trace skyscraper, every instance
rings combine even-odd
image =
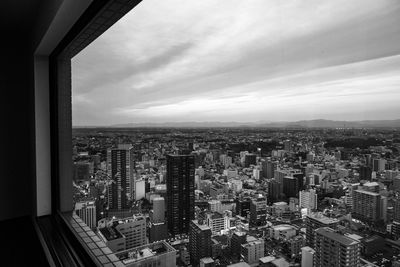
[[[167,158],[167,219],[169,233],[174,236],[178,234],[188,233],[190,221],[194,219],[194,202],[195,198],[194,191],[194,178],[195,170],[194,157],[191,155],[168,155]]]
[[[314,266],[318,267],[322,266],[326,267],[351,266],[360,266],[360,242],[349,237],[337,233],[332,229],[328,227],[324,227],[316,230],[315,233],[315,249]]]
[[[109,210],[120,210],[129,209],[131,205],[130,201],[132,198],[132,193],[133,189],[131,186],[131,180],[133,176],[134,168],[133,152],[133,148],[121,144],[118,148],[114,149],[107,149],[107,172],[108,176],[112,179],[112,183],[108,187],[108,206]]]

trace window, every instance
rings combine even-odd
[[[316,163],[317,167],[333,173],[343,154],[337,155],[337,149],[325,151],[324,142],[332,142],[326,135],[339,136],[347,134],[341,127],[310,131],[308,124],[324,125],[325,121],[298,122],[301,126],[276,122],[277,126],[291,129],[267,131],[251,129],[255,125],[276,125],[263,122],[248,123],[245,119],[272,114],[278,118],[305,116],[321,113],[325,117],[365,116],[358,111],[365,103],[356,102],[357,115],[350,113],[355,96],[364,96],[360,88],[364,86],[369,90],[365,100],[386,116],[397,109],[394,99],[399,94],[394,90],[397,80],[390,67],[396,64],[396,59],[381,58],[392,62],[369,62],[382,54],[375,50],[359,52],[358,46],[369,34],[361,19],[373,11],[388,8],[375,3],[360,11],[353,4],[334,6],[332,13],[326,12],[332,4],[316,4],[315,10],[297,12],[297,6],[284,5],[282,15],[301,23],[286,23],[266,9],[258,10],[246,3],[240,3],[240,11],[247,10],[241,18],[220,21],[218,14],[204,13],[211,20],[205,29],[198,29],[196,23],[206,17],[195,17],[190,27],[180,20],[176,24],[183,25],[181,37],[193,31],[203,34],[172,47],[168,58],[161,56],[153,60],[159,64],[168,64],[170,60],[195,50],[191,64],[180,60],[177,67],[169,72],[187,71],[187,81],[179,86],[191,93],[207,87],[212,88],[198,99],[175,99],[181,105],[152,102],[147,103],[147,113],[143,113],[141,106],[122,111],[141,115],[153,112],[177,114],[190,114],[189,118],[237,118],[244,123],[226,123],[228,128],[235,126],[240,130],[214,129],[208,130],[204,147],[195,148],[192,140],[190,149],[182,147],[180,140],[205,138],[202,132],[191,129],[168,131],[158,129],[147,135],[146,130],[140,129],[140,143],[135,143],[125,134],[116,134],[104,128],[92,139],[97,140],[105,131],[104,146],[96,147],[96,141],[84,146],[87,151],[80,150],[79,131],[72,128],[71,91],[71,59],[79,53],[140,1],[114,0],[110,1],[95,1],[70,32],[52,55],[51,68],[53,72],[52,113],[54,176],[54,209],[62,212],[79,239],[85,242],[94,255],[93,260],[105,264],[122,265],[123,260],[116,257],[113,252],[126,250],[119,247],[142,243],[142,232],[153,218],[122,223],[143,223],[139,226],[119,227],[119,220],[143,212],[150,213],[152,198],[146,199],[150,187],[153,192],[165,193],[165,188],[158,189],[150,182],[142,183],[135,168],[159,167],[160,177],[165,177],[168,171],[177,177],[171,186],[176,189],[180,181],[199,179],[196,188],[208,191],[203,198],[196,192],[199,201],[195,206],[207,205],[209,199],[221,199],[229,203],[244,191],[252,197],[259,190],[270,198],[269,202],[281,200],[289,201],[287,189],[271,198],[265,189],[288,175],[290,180],[301,179],[305,159]],[[179,200],[190,189],[185,200],[190,202],[168,201],[167,205],[173,204],[174,219],[182,224],[172,226],[176,232],[188,227],[183,223],[194,218],[194,183],[182,186],[180,194],[171,194],[170,200]],[[171,168],[165,168],[165,162],[158,165],[147,150],[155,148],[151,153],[164,155],[168,152],[196,153],[195,163],[175,158]],[[385,112],[373,98],[379,95],[374,88],[381,84],[374,75],[380,64],[384,65],[386,87],[390,102]],[[279,179],[262,177],[261,170],[268,157],[276,159],[281,168],[292,169]],[[75,192],[96,201],[96,213],[82,209],[76,216],[74,204]],[[225,172],[226,166],[217,162],[220,157],[220,150],[235,161],[229,166],[241,168],[231,177]],[[282,23],[267,36],[255,29],[261,25],[270,25],[263,19],[269,16]],[[357,28],[348,29],[339,25],[343,33],[337,33],[335,13],[342,15]],[[103,229],[109,227],[116,230],[100,238],[96,236],[97,227],[85,221],[99,221]],[[136,89],[147,88],[163,77],[156,71],[153,79],[143,79]],[[396,49],[381,42],[375,43],[378,38],[371,38],[374,47],[385,47],[387,53]],[[225,85],[234,91],[220,90],[218,76],[225,76]],[[88,180],[88,172],[100,182],[78,184],[78,180]],[[105,62],[100,66],[87,66],[87,68],[101,67],[106,75],[110,66]],[[163,84],[173,93],[175,84],[166,79]],[[231,186],[232,180],[244,182],[244,189]],[[215,68],[210,71],[199,68],[205,61]],[[129,251],[132,258],[143,256],[144,251]],[[218,62],[223,51],[229,52],[223,63]],[[270,51],[264,51],[265,43],[276,47]],[[143,155],[137,154],[136,145],[143,146]],[[386,38],[398,32],[394,29],[385,33]],[[339,40],[337,45],[333,45],[332,31]],[[208,172],[200,174],[198,161]],[[217,34],[224,35],[224,40],[215,42]],[[72,189],[70,183],[73,176],[78,178]],[[136,233],[124,233],[136,227],[140,228]],[[200,73],[201,78],[193,82],[189,80]],[[354,44],[345,43],[355,34]],[[163,44],[148,44],[150,50]],[[306,184],[313,187],[323,182],[319,181]],[[349,134],[364,135],[363,129]],[[250,210],[250,218],[261,217]],[[315,157],[307,157],[306,152],[315,152]],[[71,154],[80,159],[72,164]],[[170,140],[160,144],[159,136]],[[298,190],[291,190],[290,196],[295,197]],[[188,212],[176,205],[189,206]],[[353,163],[347,162],[342,167],[350,168]],[[265,95],[262,88],[273,88]],[[398,133],[383,133],[386,138]],[[376,25],[372,15],[370,25]],[[267,60],[273,62],[264,69]],[[150,67],[144,63],[140,67],[145,69]],[[251,21],[253,11],[257,20]],[[200,41],[205,46],[198,50]],[[295,142],[286,142],[290,136]],[[252,30],[244,32],[242,26]],[[247,51],[239,55],[234,51]],[[285,86],[284,94],[278,91]],[[332,67],[340,69],[340,75]],[[321,38],[306,38],[315,35]],[[359,85],[355,91],[350,88]],[[209,184],[201,184],[204,179]],[[248,39],[242,41],[244,34]],[[75,147],[70,146],[73,139]],[[234,76],[230,71],[235,68]],[[340,177],[335,173],[331,177]],[[226,187],[218,186],[222,182]]]

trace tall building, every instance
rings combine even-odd
[[[195,169],[194,156],[190,155],[167,155],[167,179],[166,183],[167,187],[167,222],[169,233],[174,236],[178,234],[188,233],[190,221],[194,219],[194,203],[195,199],[194,188],[194,181]]]
[[[245,167],[249,167],[251,165],[256,165],[256,154],[246,154],[244,159]]]
[[[327,217],[320,213],[312,213],[306,216],[306,245],[312,248],[316,248],[314,247],[315,235],[315,230],[319,228],[324,227],[336,228],[339,222],[337,219]]]
[[[315,250],[314,267],[347,267],[360,266],[360,251],[361,243],[358,241],[347,236],[342,235],[336,232],[332,229],[328,227],[324,227],[316,230],[315,233]]]
[[[208,226],[209,226],[211,230],[213,235],[217,235],[221,234],[221,231],[225,230],[225,217],[219,212],[210,212],[206,214],[206,222]]]
[[[378,222],[380,219],[383,219],[382,216],[385,215],[383,209],[384,209],[380,194],[373,192],[362,190],[354,190],[353,194],[353,198],[352,215],[355,218],[368,223]]]
[[[242,231],[236,231],[232,234],[231,241],[231,254],[234,259],[239,260],[241,253],[241,245],[245,243],[246,243],[246,232]]]
[[[382,171],[386,170],[385,169],[386,160],[381,158],[376,158],[372,160],[372,170],[377,172]]]
[[[296,196],[298,192],[298,182],[296,178],[288,176],[285,176],[283,179],[283,192],[287,198],[293,197],[297,197]]]
[[[199,266],[200,259],[211,256],[211,229],[207,225],[203,224],[197,220],[193,220],[190,222],[189,243],[189,249],[190,257],[191,261],[194,266]]]
[[[267,196],[269,202],[272,203],[280,199],[280,198],[282,191],[282,184],[275,180],[276,179],[272,179],[267,182],[268,193]]]
[[[310,247],[306,246],[301,248],[301,266],[312,267],[313,267],[314,260],[315,250]]]
[[[250,224],[253,226],[259,226],[264,225],[266,221],[267,209],[267,200],[263,197],[258,197],[257,199],[253,199],[251,203],[250,204]]]
[[[273,178],[274,176],[274,172],[277,168],[278,164],[276,161],[271,161],[269,157],[267,160],[263,161],[262,162],[262,174],[264,178],[269,179]]]
[[[360,176],[360,180],[370,180],[372,177],[372,168],[369,166],[360,166],[359,171]]]
[[[157,223],[164,222],[165,220],[165,199],[162,197],[157,197],[153,199],[153,208],[150,212],[150,218],[153,223]]]
[[[126,249],[132,248],[146,244],[146,221],[145,217],[141,216],[132,216],[134,217],[113,220],[113,227],[118,231],[125,237],[126,245]]]
[[[133,190],[131,184],[131,180],[133,176],[134,171],[133,148],[121,145],[115,149],[107,149],[107,173],[109,177],[113,182],[109,184],[108,189],[108,206],[109,210],[122,210],[131,208],[131,200],[135,198],[132,196]]]
[[[400,222],[400,200],[399,198],[395,198],[397,199],[394,199],[393,208],[393,221],[395,221]]]
[[[252,241],[251,241],[241,245],[241,256],[245,262],[249,264],[249,265],[253,265],[258,263],[260,258],[264,257],[265,250],[264,239],[257,239]]]
[[[299,192],[299,206],[302,208],[307,208],[308,210],[312,210],[317,209],[318,196],[315,189],[310,189],[308,190],[304,190]]]
[[[75,212],[86,224],[88,226],[93,229],[96,228],[97,224],[96,217],[96,208],[95,201],[80,201],[82,202],[77,202],[75,205]]]
[[[250,207],[251,199],[248,198],[240,199],[239,198],[235,200],[236,206],[236,214],[243,217],[247,217],[250,211]]]

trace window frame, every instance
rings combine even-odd
[[[56,246],[51,233],[45,233],[55,226],[54,230],[59,234],[59,238],[63,240],[63,249],[70,252],[70,255],[77,266],[103,266],[99,260],[74,229],[71,223],[76,223],[79,218],[73,215],[72,188],[72,114],[71,59],[77,54],[142,1],[143,0],[93,0],[50,54],[48,58],[48,72],[49,130],[50,176],[51,208],[42,214],[38,213],[37,224],[38,233],[44,241],[44,245],[51,251],[50,257],[60,263],[60,259],[55,251],[61,249]],[[113,261],[115,267],[120,265]],[[40,122],[40,117],[35,119]],[[38,179],[46,179],[38,176]]]

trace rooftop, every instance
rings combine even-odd
[[[354,192],[362,193],[363,194],[367,194],[373,196],[378,196],[381,194],[377,193],[364,190],[355,190]]]
[[[176,252],[176,250],[167,243],[164,241],[159,241],[161,242],[157,242],[141,246],[118,253],[115,254],[119,259],[123,261],[124,264],[128,264],[139,261],[143,260],[150,257],[157,256],[167,253],[172,252]]]
[[[324,224],[331,224],[339,222],[339,220],[335,218],[331,218],[326,216],[321,213],[312,213],[306,216],[310,218],[311,218],[320,222]]]
[[[269,263],[276,259],[274,256],[265,256],[267,257],[263,257],[258,260],[262,263]]]
[[[356,240],[338,233],[334,231],[334,230],[328,227],[323,227],[316,230],[315,231],[316,233],[324,236],[339,243],[347,246],[352,245],[354,245],[360,243],[360,242]]]
[[[99,229],[100,233],[105,237],[107,241],[109,241],[117,239],[124,237],[123,236],[119,231],[112,227],[104,227]]]

